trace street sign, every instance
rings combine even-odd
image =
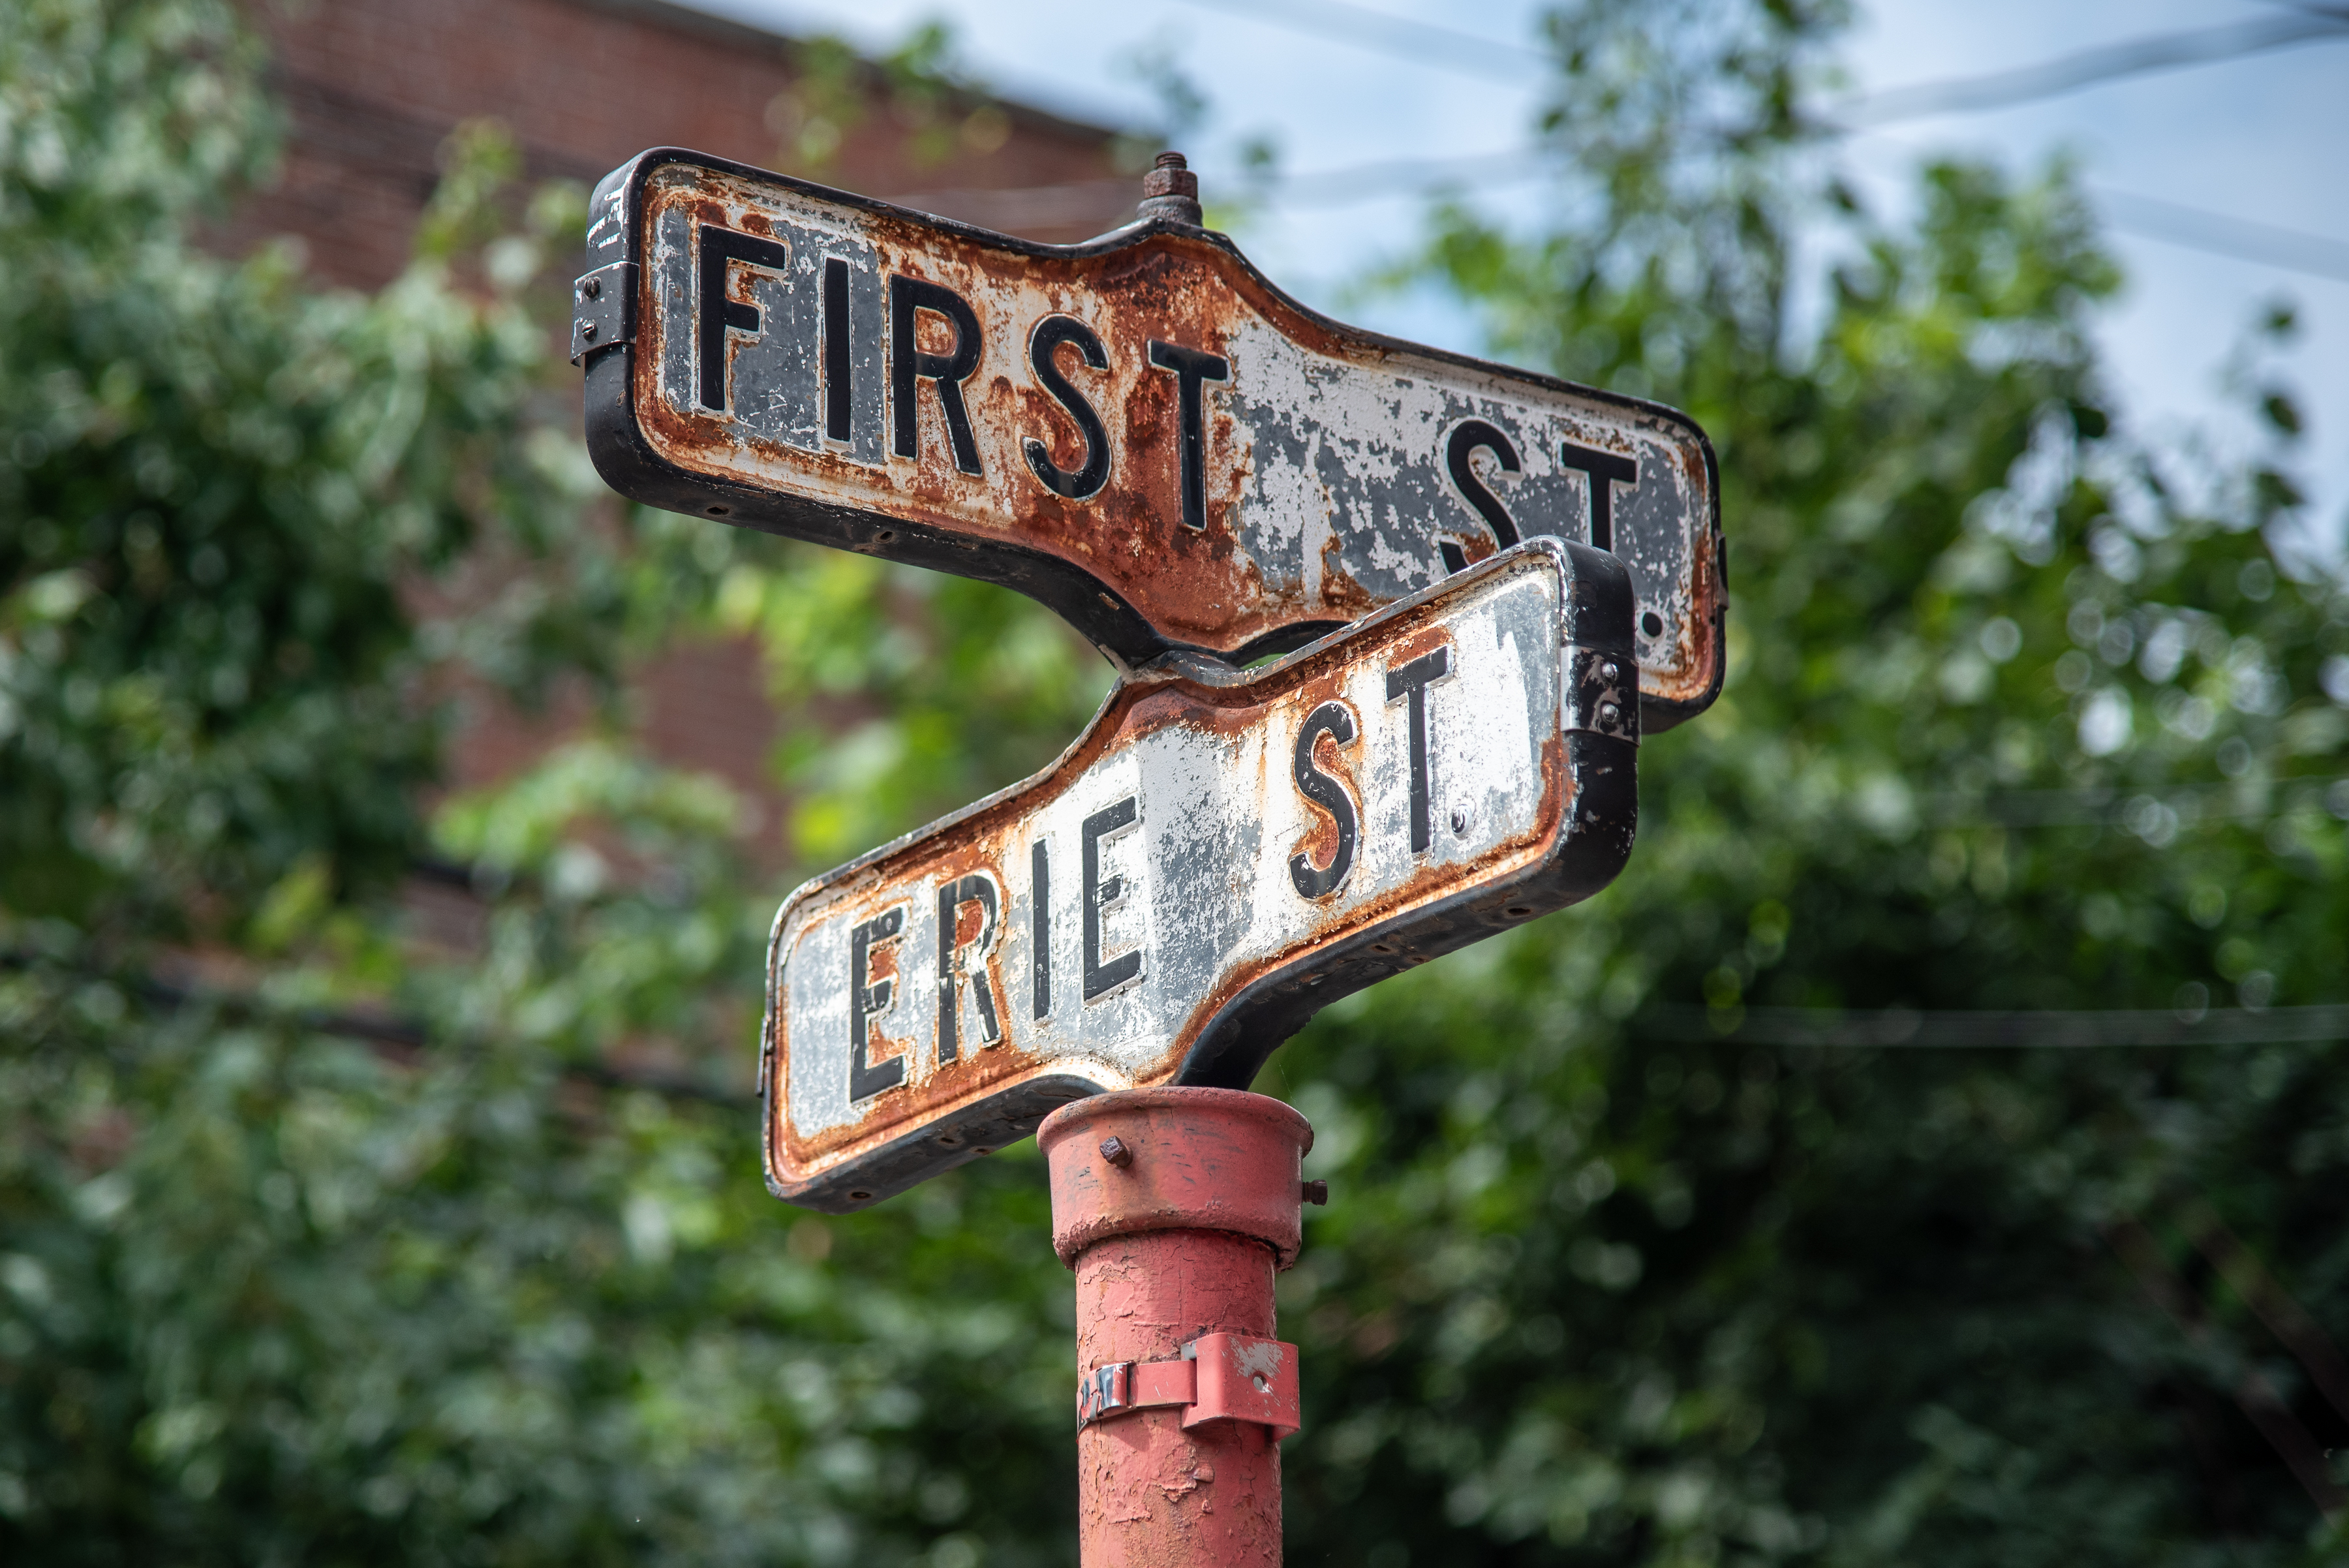
[[[1305,643],[1527,537],[1554,535],[1612,550],[1630,570],[1644,726],[1658,731],[1707,707],[1722,681],[1724,592],[1713,453],[1694,422],[1662,406],[1381,337],[1326,319],[1281,294],[1222,234],[1159,216],[1077,246],[1040,245],[691,152],[655,149],[605,177],[594,199],[572,348],[585,362],[588,445],[601,473],[620,493],[649,504],[1015,587],[1046,603],[1128,668],[1180,649],[1241,663]]]
[[[1326,1003],[1436,955],[1586,898],[1608,884],[1628,858],[1636,824],[1637,684],[1630,578],[1614,556],[1546,536],[1526,541],[1266,668],[1244,673],[1195,655],[1172,654],[1121,680],[1083,734],[1045,772],[802,887],[781,908],[771,945],[761,1069],[769,1184],[781,1198],[826,1211],[853,1210],[1025,1135],[1060,1104],[1100,1091],[1168,1084],[1245,1087],[1273,1048]]]

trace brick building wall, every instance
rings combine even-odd
[[[291,135],[279,181],[246,208],[224,240],[235,249],[275,234],[300,238],[312,273],[330,284],[373,289],[403,267],[450,131],[468,119],[494,118],[516,138],[529,179],[566,178],[588,184],[647,147],[678,145],[764,167],[791,167],[787,142],[807,88],[794,41],[655,0],[313,0],[293,10],[256,0],[273,47],[274,86],[289,111]],[[1131,220],[1139,183],[1114,168],[1114,133],[1004,100],[950,97],[923,122],[903,112],[878,69],[852,74],[843,138],[817,176],[825,182],[1042,241],[1080,240]],[[777,726],[752,645],[730,640],[674,649],[633,676],[630,691],[640,739],[665,762],[718,773],[761,806],[752,851],[770,866],[782,861],[778,799],[766,769]],[[486,783],[525,765],[577,728],[585,711],[576,701],[531,717],[474,694],[466,698],[449,772],[459,788]]]
[[[646,147],[673,144],[768,168],[788,166],[784,139],[798,77],[793,41],[655,0],[312,0],[296,11],[265,10],[277,90],[291,112],[292,135],[281,181],[239,227],[250,233],[292,233],[308,243],[313,271],[333,282],[371,288],[391,278],[404,263],[417,219],[438,178],[440,145],[460,122],[484,116],[502,121],[522,146],[529,176],[592,182]],[[976,99],[946,109],[947,137],[926,137],[895,108],[876,71],[835,155],[817,175],[825,182],[1050,242],[1082,239],[1131,219],[1137,187],[1112,166],[1114,133],[1013,103]]]

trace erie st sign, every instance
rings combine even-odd
[[[1493,556],[1270,666],[1245,673],[1195,656],[1173,653],[1123,680],[1081,737],[1046,772],[803,886],[780,909],[771,944],[761,1065],[768,1180],[779,1197],[829,1212],[855,1210],[1028,1134],[1060,1104],[1100,1091],[1174,1083],[1244,1088],[1271,1051],[1321,1006],[1388,975],[1588,897],[1609,884],[1628,858],[1636,828],[1637,669],[1630,575],[1611,554],[1539,536]]]

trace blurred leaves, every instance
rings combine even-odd
[[[2089,312],[2117,283],[2064,166],[2031,182],[1955,162],[1926,169],[1913,223],[1875,219],[1821,171],[1797,109],[1836,13],[1796,7],[1654,5],[1562,7],[1551,37],[1576,72],[1549,124],[1565,159],[1559,223],[1530,237],[1442,212],[1422,271],[1484,308],[1504,351],[1688,408],[1719,451],[1733,602],[1727,692],[1704,718],[1643,746],[1641,847],[1617,886],[1585,908],[1333,1009],[1274,1068],[1317,1125],[1346,1130],[1314,1158],[1334,1197],[1284,1295],[1285,1323],[1302,1317],[1318,1437],[1293,1472],[1292,1526],[1347,1560],[1988,1562],[2316,1562],[2342,1544],[2233,1396],[2240,1371],[2204,1362],[2105,1241],[2139,1216],[2160,1233],[2228,1357],[2256,1360],[2321,1447],[2349,1432],[2285,1347],[2191,1262],[2177,1217],[2203,1200],[2221,1208],[2319,1318],[2340,1318],[2349,1258],[2317,1192],[2337,1179],[2349,1106],[2340,1044],[2213,1054],[1792,1050],[1739,1039],[1748,1009],[2245,1008],[2338,1000],[2348,933],[2344,710],[2320,680],[2349,622],[2338,565],[2281,557],[2267,537],[2294,522],[2292,421],[2252,463],[2138,444],[2113,410],[2094,358]],[[1822,301],[1797,262],[1829,255]]]
[[[1044,766],[1074,739],[1111,686],[1111,667],[1063,625],[1035,605],[979,584],[885,565],[858,555],[800,545],[771,566],[737,565],[720,584],[716,601],[719,625],[758,636],[766,653],[772,690],[791,725],[781,773],[798,788],[792,825],[795,847],[813,868],[847,858]]]
[[[765,117],[768,129],[779,137],[777,165],[783,170],[817,179],[841,179],[840,158],[851,137],[872,126],[877,114],[896,132],[902,155],[916,170],[936,166],[965,151],[984,157],[999,151],[1010,137],[1011,119],[957,57],[955,36],[947,23],[934,18],[915,23],[896,47],[876,60],[861,56],[852,44],[833,34],[800,38],[792,47],[793,81],[769,102]]]

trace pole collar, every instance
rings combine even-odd
[[[1243,1090],[1171,1086],[1112,1092],[1073,1102],[1048,1116],[1037,1133],[1050,1169],[1055,1251],[1071,1269],[1085,1248],[1118,1235],[1182,1228],[1234,1232],[1265,1241],[1275,1252],[1277,1270],[1290,1267],[1301,1248],[1301,1158],[1313,1143],[1312,1127],[1299,1113],[1278,1100]]]

